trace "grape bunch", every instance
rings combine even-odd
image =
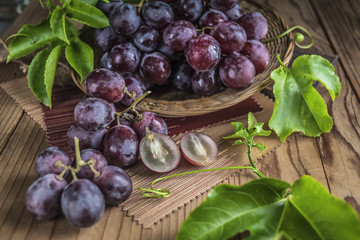
[[[103,29],[97,29],[94,34],[95,43],[104,51],[101,62],[101,67],[121,74],[131,74],[147,88],[153,85],[162,86],[172,85],[175,89],[182,91],[190,89],[197,94],[203,97],[208,97],[218,92],[220,88],[225,87],[237,90],[241,90],[247,87],[253,82],[256,75],[264,71],[269,63],[270,57],[268,49],[260,40],[266,36],[268,29],[267,19],[258,12],[252,12],[244,13],[237,0],[180,0],[142,1],[137,6],[117,0],[111,0],[108,4],[99,1],[97,7],[105,13],[109,19],[110,26]],[[142,92],[138,89],[138,93]]]

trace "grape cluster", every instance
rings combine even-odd
[[[114,71],[120,74],[132,74],[147,87],[152,85],[165,86],[172,85],[175,89],[183,91],[189,89],[203,97],[211,96],[223,86],[237,90],[241,90],[247,87],[254,81],[255,75],[264,71],[270,60],[269,51],[260,40],[264,38],[268,30],[266,18],[258,12],[245,13],[235,0],[181,0],[141,1],[138,8],[133,5],[116,0],[110,0],[110,4],[98,3],[97,7],[109,17],[110,27],[96,30],[94,38],[96,43],[104,52],[101,62],[101,67]]]

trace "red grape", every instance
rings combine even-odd
[[[101,172],[104,167],[108,165],[108,164],[103,154],[97,150],[93,149],[86,149],[81,151],[81,159],[85,162],[87,162],[92,159],[96,160],[96,162],[94,166],[94,169],[99,172]],[[93,179],[95,175],[94,173],[89,166],[82,166],[80,170],[76,174],[78,178],[85,178],[90,180],[94,180]],[[76,163],[75,161],[74,167],[77,168]]]
[[[156,114],[152,112],[148,112],[146,111],[141,114],[142,118],[139,120],[135,119],[132,124],[132,128],[136,133],[139,139],[141,140],[146,134],[146,129],[147,127],[149,131],[162,133],[167,135],[168,134],[168,130],[166,122],[160,117]]]
[[[208,11],[203,14],[199,20],[199,26],[200,28],[207,27],[213,27],[217,25],[218,23],[223,22],[228,20],[227,16],[222,12],[214,9],[209,9]]]
[[[65,165],[70,166],[71,162],[71,159],[67,152],[62,149],[58,147],[49,147],[44,150],[40,153],[35,161],[35,169],[38,176],[43,176],[50,173],[59,174],[65,169],[62,167],[57,168],[55,165],[56,161],[60,161]]]
[[[143,81],[139,75],[132,73],[124,73],[123,75],[127,89],[130,93],[136,92],[136,98],[142,95],[146,90],[145,86],[143,82]],[[125,106],[130,106],[133,102],[133,101],[129,96],[125,94],[123,98],[123,99],[119,102]]]
[[[132,4],[126,3],[121,5],[117,6],[110,11],[109,16],[109,23],[110,25],[116,33],[122,34],[129,35],[133,34],[139,27],[140,25],[141,19],[136,7],[135,8]]]
[[[141,14],[143,18],[145,23],[149,26],[153,27],[158,30],[162,30],[163,29],[174,20],[174,14],[172,8],[167,3],[159,1],[154,1],[156,2],[149,2],[144,4],[141,9]]]
[[[250,13],[244,14],[237,22],[245,29],[247,36],[248,39],[254,39],[259,40],[263,39],[266,35],[268,31],[268,26],[266,18],[261,14],[257,12],[252,12]]]
[[[153,52],[151,53],[146,53],[143,57],[140,64],[140,72],[143,78],[151,83],[158,85],[160,85],[164,84],[166,80],[170,77],[171,71],[171,67],[168,59],[162,54],[158,52]]]
[[[135,72],[137,69],[139,65],[141,57],[141,53],[140,52],[132,43],[128,42],[124,43],[121,43],[117,45],[114,46],[111,50],[109,54],[109,59],[110,57],[111,61],[112,70],[116,71],[120,73],[131,72]]]
[[[173,68],[171,78],[170,76],[170,81],[173,87],[177,89],[182,91],[187,89],[191,87],[191,78],[193,74],[194,70],[184,61],[182,62],[175,62],[172,64]]]
[[[124,35],[115,33],[111,27],[104,27],[106,28],[101,28],[95,29],[94,34],[95,42],[103,51],[107,51],[111,50],[111,48],[117,44],[121,43],[126,41],[126,37]]]
[[[135,46],[140,50],[144,52],[150,52],[154,50],[155,50],[158,45],[160,38],[159,34],[156,30],[151,27],[147,26],[141,26],[135,33],[133,36],[133,41]]]
[[[196,30],[192,23],[187,21],[182,20],[178,20],[169,24],[166,28],[163,33],[163,41],[169,46],[176,51],[183,51],[185,47],[189,40],[195,37],[196,37]]]
[[[86,149],[89,148],[93,149],[102,150],[102,143],[105,133],[106,135],[107,129],[104,128],[94,132],[88,132],[83,129],[76,126],[77,125],[72,125],[67,133],[67,141],[69,146],[74,150],[75,150],[75,144],[74,139],[76,136],[79,140],[79,144],[80,150]]]
[[[210,0],[210,6],[215,9],[222,10],[220,11],[225,11],[230,9],[234,7],[237,4],[238,0]]]
[[[221,48],[221,51],[228,54],[234,52],[240,52],[243,48],[247,39],[247,37],[245,31],[240,25],[236,23],[231,21],[226,21],[228,22],[222,22],[218,24],[211,30],[210,35],[216,39],[219,43]]]
[[[248,40],[245,45],[241,53],[250,59],[252,63],[253,63],[256,70],[256,74],[260,73],[264,71],[268,65],[270,60],[270,55],[268,50],[264,44],[257,40]]]
[[[182,20],[186,20],[191,22],[194,23],[199,19],[202,14],[204,6],[203,5],[203,1],[201,0],[179,0],[177,11],[179,16]]]
[[[221,85],[218,74],[214,69],[206,72],[200,72],[196,71],[193,75],[191,81],[192,88],[195,93],[201,96],[205,97],[210,96],[217,92],[220,89]]]

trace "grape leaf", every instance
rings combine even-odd
[[[80,0],[80,1],[89,5],[95,6],[98,1],[99,0]]]
[[[275,81],[274,87],[275,103],[273,113],[269,122],[269,127],[276,132],[282,142],[285,142],[286,138],[292,133],[297,131],[302,132],[308,136],[315,137],[325,132],[329,132],[333,124],[332,119],[328,114],[326,104],[322,97],[312,85],[314,81],[318,81],[326,87],[330,94],[333,100],[339,96],[341,87],[340,81],[334,72],[334,67],[325,59],[317,55],[303,55],[294,60],[291,70],[282,64],[280,68],[275,70],[271,74],[271,78]]]
[[[246,230],[250,231],[250,235],[247,239],[278,239],[282,237],[290,239],[356,239],[360,234],[360,222],[356,213],[349,204],[332,196],[322,185],[310,176],[303,176],[291,186],[287,183],[280,180],[267,178],[254,180],[242,186],[222,185],[216,186],[203,203],[191,213],[181,226],[177,239],[227,239]],[[290,193],[285,194],[290,187]]]
[[[54,10],[50,19],[50,24],[51,28],[58,38],[64,41],[68,44],[70,44],[66,32],[66,21],[65,19],[66,13],[65,9],[61,8],[62,7],[57,6]]]

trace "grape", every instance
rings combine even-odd
[[[80,150],[87,149],[87,148],[96,149],[100,151],[102,150],[102,143],[105,133],[106,135],[107,129],[101,129],[95,132],[88,132],[83,129],[76,126],[77,125],[72,125],[68,131],[67,134],[67,141],[69,146],[74,150],[75,150],[75,146],[74,137],[77,137],[79,140],[79,144]]]
[[[157,31],[151,27],[147,26],[141,26],[136,32],[133,37],[133,41],[136,47],[140,50],[144,52],[150,52],[156,49],[157,46],[159,41],[160,37]]]
[[[74,110],[74,120],[76,125],[86,131],[93,132],[103,129],[109,124],[110,124],[113,119],[115,108],[114,104],[108,102],[102,99],[90,97],[91,98],[86,98],[80,101],[76,106]]]
[[[199,26],[200,28],[207,27],[213,27],[217,25],[218,23],[223,22],[228,20],[227,16],[222,12],[214,9],[209,9],[208,11],[203,14],[199,20]]]
[[[181,154],[179,149],[175,142],[167,135],[160,133],[150,133],[145,137],[141,140],[139,149],[140,155],[142,161],[147,168],[153,172],[162,173],[168,172],[174,169],[179,163],[181,158]]]
[[[140,52],[132,43],[128,42],[124,43],[122,43],[114,46],[111,50],[109,54],[109,58],[111,59],[111,65],[113,70],[119,72],[119,73],[132,72],[136,71],[139,65],[141,57],[141,53]]]
[[[109,14],[109,23],[110,25],[116,33],[122,34],[129,35],[133,34],[139,27],[140,25],[141,19],[138,12],[136,6],[135,8],[132,4],[126,3],[125,3],[112,9],[110,13]]]
[[[173,65],[173,69],[172,74],[170,78],[170,81],[173,87],[177,89],[182,91],[187,89],[191,87],[191,78],[194,71],[185,61],[183,62],[175,62]]]
[[[195,23],[200,17],[202,15],[203,9],[204,8],[202,0],[179,0],[178,9],[177,9],[179,17],[184,20],[191,21],[189,22]]]
[[[124,114],[125,116],[119,118],[120,124],[121,125],[123,125],[131,127],[132,123],[133,123],[134,117],[133,115],[129,113],[126,113]]]
[[[61,194],[68,183],[64,180],[57,180],[55,174],[50,173],[42,176],[35,181],[30,187],[27,191],[25,198],[25,202],[26,208],[30,213],[36,220],[48,220],[53,218],[61,212],[60,203]]]
[[[114,166],[107,166],[102,169],[101,175],[98,178],[94,179],[94,182],[99,188],[102,192],[104,196],[106,203],[110,205],[117,205],[123,202],[131,195],[132,189],[132,183],[130,178],[126,172],[122,169],[118,167]]]
[[[208,71],[212,69],[216,66],[219,61],[221,57],[221,51],[220,44],[211,36],[206,34],[202,34],[190,40],[184,52],[187,60],[190,66],[194,69],[198,71]]]
[[[160,0],[167,3],[171,3],[176,1],[178,0]]]
[[[219,10],[224,11],[228,10],[232,8],[237,4],[238,0],[210,0],[210,6],[215,9]]]
[[[161,30],[163,29],[174,20],[174,14],[172,9],[167,3],[159,1],[157,1],[153,2],[145,3],[141,9],[141,13],[145,23],[150,26],[155,28],[157,30]]]
[[[205,166],[215,161],[217,157],[218,153],[218,149],[217,145],[211,137],[203,133],[197,132],[191,132],[186,134],[181,138],[180,145],[181,151],[183,156],[191,163],[195,165],[201,166]]]
[[[139,75],[131,73],[124,73],[123,75],[127,89],[130,93],[136,92],[136,98],[142,95],[146,90],[145,86],[142,80]],[[132,106],[130,105],[134,102],[133,101],[129,96],[125,94],[123,98],[123,99],[119,102],[125,106]]]
[[[226,11],[225,12],[225,13],[229,20],[236,22],[244,13],[241,7],[240,7],[237,3],[234,7]]]
[[[35,169],[38,176],[43,176],[49,173],[60,174],[64,170],[63,166],[58,168],[54,166],[56,161],[60,161],[65,165],[70,166],[71,162],[71,159],[67,152],[58,147],[49,147],[42,151],[38,156],[35,162]]]
[[[163,33],[163,41],[169,46],[176,51],[183,51],[185,47],[189,40],[195,37],[196,37],[196,30],[192,23],[187,21],[182,20],[178,20],[169,24],[166,28]]]
[[[205,97],[210,96],[217,92],[220,89],[221,85],[218,74],[214,69],[206,72],[200,72],[196,71],[193,75],[191,81],[192,88],[195,93],[201,96]]]
[[[94,31],[94,34],[95,42],[103,51],[107,51],[111,50],[112,47],[119,43],[125,42],[126,41],[126,37],[124,35],[115,33],[111,27],[107,27],[103,28],[99,28]]]
[[[81,151],[81,158],[84,162],[88,162],[91,159],[95,159],[96,161],[94,168],[96,171],[101,172],[104,167],[108,165],[108,164],[103,154],[97,150],[93,149],[86,149]],[[95,176],[93,172],[89,166],[82,166],[80,170],[76,174],[78,178],[85,178],[91,180],[93,180],[94,176]],[[75,161],[74,167],[77,168],[76,163]]]
[[[111,10],[117,6],[119,6],[123,4],[121,0],[110,0],[109,4],[103,1],[99,0],[96,5],[97,8],[101,10],[104,14],[108,16]]]
[[[264,44],[257,40],[248,40],[245,45],[242,51],[241,52],[242,54],[249,58],[254,65],[256,72],[256,74],[260,73],[264,71],[268,65],[270,60],[270,55],[268,50]]]
[[[140,72],[143,78],[151,83],[158,85],[162,85],[169,77],[171,73],[171,67],[169,62],[167,58],[162,54],[158,52],[155,52],[151,53],[146,53],[143,57],[140,64]]]
[[[247,39],[247,37],[245,31],[240,25],[236,23],[231,21],[226,21],[228,22],[222,22],[218,24],[211,30],[210,35],[216,39],[219,43],[221,48],[221,51],[228,54],[234,52],[240,52],[243,48]]]
[[[119,102],[124,96],[123,91],[124,85],[125,87],[125,82],[122,76],[118,73],[104,68],[99,68],[101,69],[96,69],[89,73],[85,79],[84,82],[85,91],[89,96],[103,99],[111,103]]]
[[[100,61],[101,68],[105,68],[110,70],[112,69],[111,60],[109,57],[109,52],[105,52],[101,58],[101,63]]]
[[[119,126],[112,127],[105,136],[103,142],[103,152],[107,159],[109,164],[121,167],[129,167],[137,162],[138,158],[137,153],[138,155],[138,147],[139,143],[138,138],[134,130],[127,126],[121,125],[117,125]]]
[[[62,211],[66,219],[70,222],[76,226],[81,227],[89,227],[93,225],[100,220],[103,214],[105,209],[105,205],[104,196],[96,185],[87,179],[80,179],[72,182],[65,188],[62,194],[61,199],[61,203]]]
[[[268,30],[268,26],[266,18],[264,16],[257,12],[252,12],[246,14],[241,17],[240,18],[237,22],[238,23],[245,29],[247,36],[248,39],[254,39],[259,40],[263,39],[266,35]]]
[[[176,51],[174,50],[166,44],[163,42],[161,42],[156,50],[157,51],[165,55],[170,61],[174,61],[177,57],[178,56]]]
[[[256,71],[254,66],[250,60],[246,57],[239,53],[235,52],[225,57],[221,65],[219,70],[220,78],[224,84],[226,86],[233,89],[237,90],[241,90],[249,86],[254,80],[255,75]]]
[[[154,132],[162,133],[167,135],[168,134],[168,130],[166,122],[160,117],[154,113],[145,111],[141,114],[142,116],[143,117],[139,120],[135,119],[131,127],[135,131],[137,135],[140,140],[146,135],[146,129],[147,127],[149,131]]]

